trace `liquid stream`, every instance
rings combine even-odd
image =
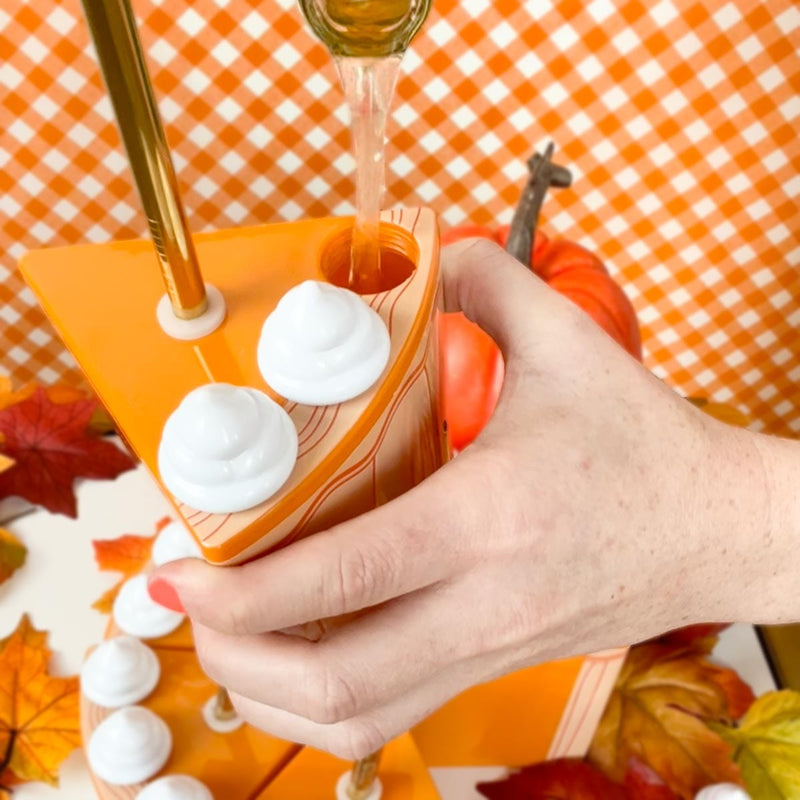
[[[382,289],[379,235],[381,201],[385,186],[384,145],[387,115],[392,99],[401,59],[411,40],[426,19],[432,0],[299,0],[304,15],[334,57],[351,116],[351,135],[356,166],[356,217],[353,231],[350,270],[347,286],[361,293],[374,293]]]
[[[348,283],[349,287],[362,293],[374,293],[381,290],[381,278],[379,232],[381,202],[385,187],[385,141],[386,121],[400,64],[399,55],[380,58],[341,57],[337,59],[337,66],[351,114],[351,135],[356,166],[356,214],[351,249],[351,262]]]

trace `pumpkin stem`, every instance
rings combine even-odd
[[[549,142],[542,157],[537,151],[528,161],[529,176],[518,202],[512,221],[505,250],[526,266],[532,268],[532,245],[541,207],[549,187],[570,187],[572,180],[572,173],[565,167],[553,164],[551,160],[554,150],[554,142]]]

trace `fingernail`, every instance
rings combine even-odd
[[[162,578],[154,578],[149,581],[147,588],[149,595],[153,601],[164,607],[173,611],[185,613],[185,609],[182,604],[175,588],[168,582]]]

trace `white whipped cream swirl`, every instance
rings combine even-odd
[[[158,464],[163,483],[176,498],[195,509],[211,513],[233,513],[253,507],[265,501],[281,488],[293,470],[297,455],[297,432],[289,415],[267,395],[254,389],[223,384],[208,384],[191,391],[168,419],[164,427],[158,455]]]
[[[90,767],[97,777],[112,785],[127,786],[149,779],[165,765],[172,748],[172,738],[169,728],[161,718],[148,709],[141,706],[127,706],[114,712],[98,725],[92,734],[86,751]]]
[[[161,777],[149,784],[136,796],[136,800],[214,800],[212,794],[205,784],[190,775],[169,775]]]
[[[258,347],[258,362],[262,375],[269,386],[283,396],[295,402],[311,405],[333,405],[352,399],[369,389],[381,375],[389,359],[391,342],[387,328],[380,316],[356,293],[322,282],[308,280],[296,286],[286,293],[264,323]]]
[[[156,567],[178,560],[186,558],[203,558],[202,551],[193,536],[180,521],[172,521],[163,528],[154,541],[151,556],[153,563]]]
[[[750,800],[750,795],[742,788],[734,784],[726,783],[709,785],[701,790],[696,796],[695,800]]]
[[[164,607],[152,600],[147,589],[148,576],[144,573],[128,579],[121,587],[113,603],[112,614],[117,625],[125,634],[142,639],[153,639],[165,636],[177,629],[184,619],[186,615]]]
[[[138,639],[129,635],[121,635],[105,641],[98,646],[89,656],[82,667],[80,679],[82,691],[87,698],[98,705],[108,708],[117,708],[137,703],[149,695],[157,685],[160,675],[160,663],[153,650]]]

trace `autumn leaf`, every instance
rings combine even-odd
[[[661,645],[677,649],[683,649],[702,655],[710,655],[718,642],[718,634],[728,628],[730,624],[700,623],[671,631],[658,637],[653,641]],[[740,679],[737,672],[708,663],[707,668],[714,673],[713,679],[726,695],[730,719],[736,720],[744,715],[754,701],[755,697],[750,687]]]
[[[122,577],[116,584],[93,603],[92,607],[102,613],[110,613],[115,599],[123,583],[131,577],[143,571],[150,561],[154,542],[157,535],[170,521],[167,516],[156,523],[155,532],[151,537],[128,533],[114,540],[96,540],[92,542],[96,561],[100,570],[122,572]]]
[[[629,800],[679,800],[678,796],[663,782],[655,772],[642,764],[634,758],[629,764],[625,779],[625,786]]]
[[[739,676],[734,670],[710,664],[709,668],[714,671],[713,680],[725,694],[728,706],[729,718],[733,720],[739,720],[749,709],[755,700],[755,696],[752,690]]]
[[[724,403],[712,402],[705,398],[691,397],[687,400],[699,408],[705,413],[724,423],[739,427],[747,427],[753,423],[752,418],[733,406]]]
[[[81,399],[64,403],[53,403],[39,386],[29,398],[0,410],[0,430],[6,438],[1,446],[4,454],[16,461],[14,466],[0,474],[0,498],[15,495],[55,512],[76,518],[76,502],[72,487],[75,478],[111,479],[132,468],[134,464],[130,457],[112,443],[97,438],[87,433],[87,427],[99,404],[93,399]]]
[[[12,383],[8,375],[0,375],[0,408],[2,408],[17,401],[13,398]]]
[[[699,652],[710,654],[718,640],[718,634],[728,628],[730,624],[704,623],[679,628],[661,635],[654,641],[666,645],[680,647],[690,647]]]
[[[27,550],[23,544],[12,534],[7,530],[0,528],[0,585],[4,582],[19,568],[23,565],[27,554]]]
[[[731,758],[732,747],[706,725],[706,720],[732,722],[729,700],[733,685],[741,681],[733,672],[710,664],[702,651],[648,642],[630,649],[591,746],[589,760],[613,779],[623,781],[630,759],[636,759],[654,771],[680,798],[692,798],[699,789],[711,783],[726,782],[741,783],[739,770]]]
[[[717,403],[709,402],[701,408],[707,414],[722,422],[739,427],[747,427],[754,421],[750,417],[732,406],[722,403]]]
[[[760,800],[796,800],[800,795],[800,692],[789,690],[766,693],[755,701],[737,728],[720,725],[713,726],[734,749],[734,759],[739,766],[749,795]]]
[[[47,645],[47,634],[34,628],[25,614],[13,633],[0,643],[0,758],[4,768],[0,770],[3,784],[31,781],[42,781],[55,786],[58,782],[58,770],[61,763],[80,743],[79,712],[79,688],[77,676],[63,678],[50,676],[47,671],[51,653]]]
[[[585,761],[574,759],[562,759],[529,766],[511,774],[508,778],[496,782],[477,784],[477,791],[490,800],[628,800],[625,789],[612,781]]]
[[[79,388],[59,383],[47,386],[42,386],[35,382],[30,382],[14,391],[10,380],[4,376],[0,376],[0,409],[19,403],[29,398],[40,388],[44,390],[48,399],[55,404],[64,404],[93,398],[89,393]],[[87,428],[89,432],[98,435],[103,435],[115,431],[115,425],[105,408],[98,402],[90,418]]]

